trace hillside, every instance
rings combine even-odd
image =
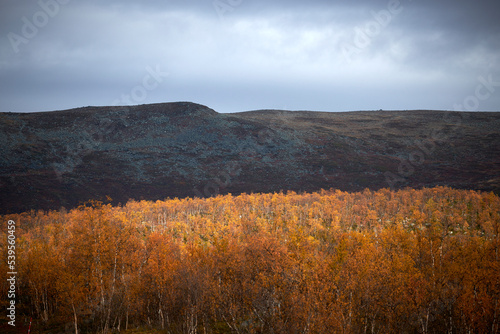
[[[159,199],[178,197],[208,197],[219,193],[268,192],[283,190],[308,191],[333,188],[349,191],[386,188],[425,187],[444,185],[452,187],[500,192],[500,113],[464,113],[437,111],[372,111],[337,113],[267,110],[228,114],[221,114],[205,106],[184,102],[123,107],[88,107],[62,111],[31,113],[0,113],[0,206],[2,214],[33,209],[57,209],[63,206],[72,207],[90,199],[104,199],[109,195],[115,203],[124,203],[131,199]]]

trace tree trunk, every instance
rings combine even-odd
[[[73,311],[74,318],[74,322],[75,334],[78,334],[77,317],[77,315],[75,307],[73,301],[71,303]]]

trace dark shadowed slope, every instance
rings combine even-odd
[[[220,193],[267,192],[284,190],[309,191],[325,188],[338,188],[344,190],[414,187],[441,185],[499,192],[500,186],[500,113],[463,113],[436,111],[381,111],[336,113],[265,110],[231,114],[219,114],[206,106],[185,102],[124,107],[91,107],[62,111],[22,114],[0,113],[1,156],[0,161],[0,207],[2,212],[71,207],[89,199],[105,199],[108,195],[116,202],[126,202],[129,198],[162,199],[167,197],[210,196]]]

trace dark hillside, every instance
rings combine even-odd
[[[337,188],[351,191],[382,188],[427,187],[438,185],[499,192],[500,185],[500,113],[463,113],[436,111],[383,111],[336,113],[265,110],[221,115],[206,106],[185,102],[123,107],[89,107],[70,110],[39,113],[0,113],[0,191],[0,208],[3,213],[35,209],[55,209],[63,206],[72,207],[90,199],[105,199],[108,195],[116,202],[125,202],[129,199],[162,199],[167,197],[210,196],[221,193],[268,192],[283,190],[312,191],[324,188]]]

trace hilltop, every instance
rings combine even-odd
[[[177,197],[206,197],[226,193],[275,192],[283,190],[306,191],[333,188],[349,191],[357,191],[365,189],[447,186],[458,188],[500,192],[500,112],[396,111],[364,111],[337,113],[302,111],[263,110],[222,114],[202,105],[186,102],[134,106],[106,107],[87,107],[62,111],[27,113],[0,113],[0,204],[3,213],[37,209],[57,209],[62,206],[73,207],[87,200],[112,198],[114,203],[124,203],[130,199],[146,199],[153,200]]]

